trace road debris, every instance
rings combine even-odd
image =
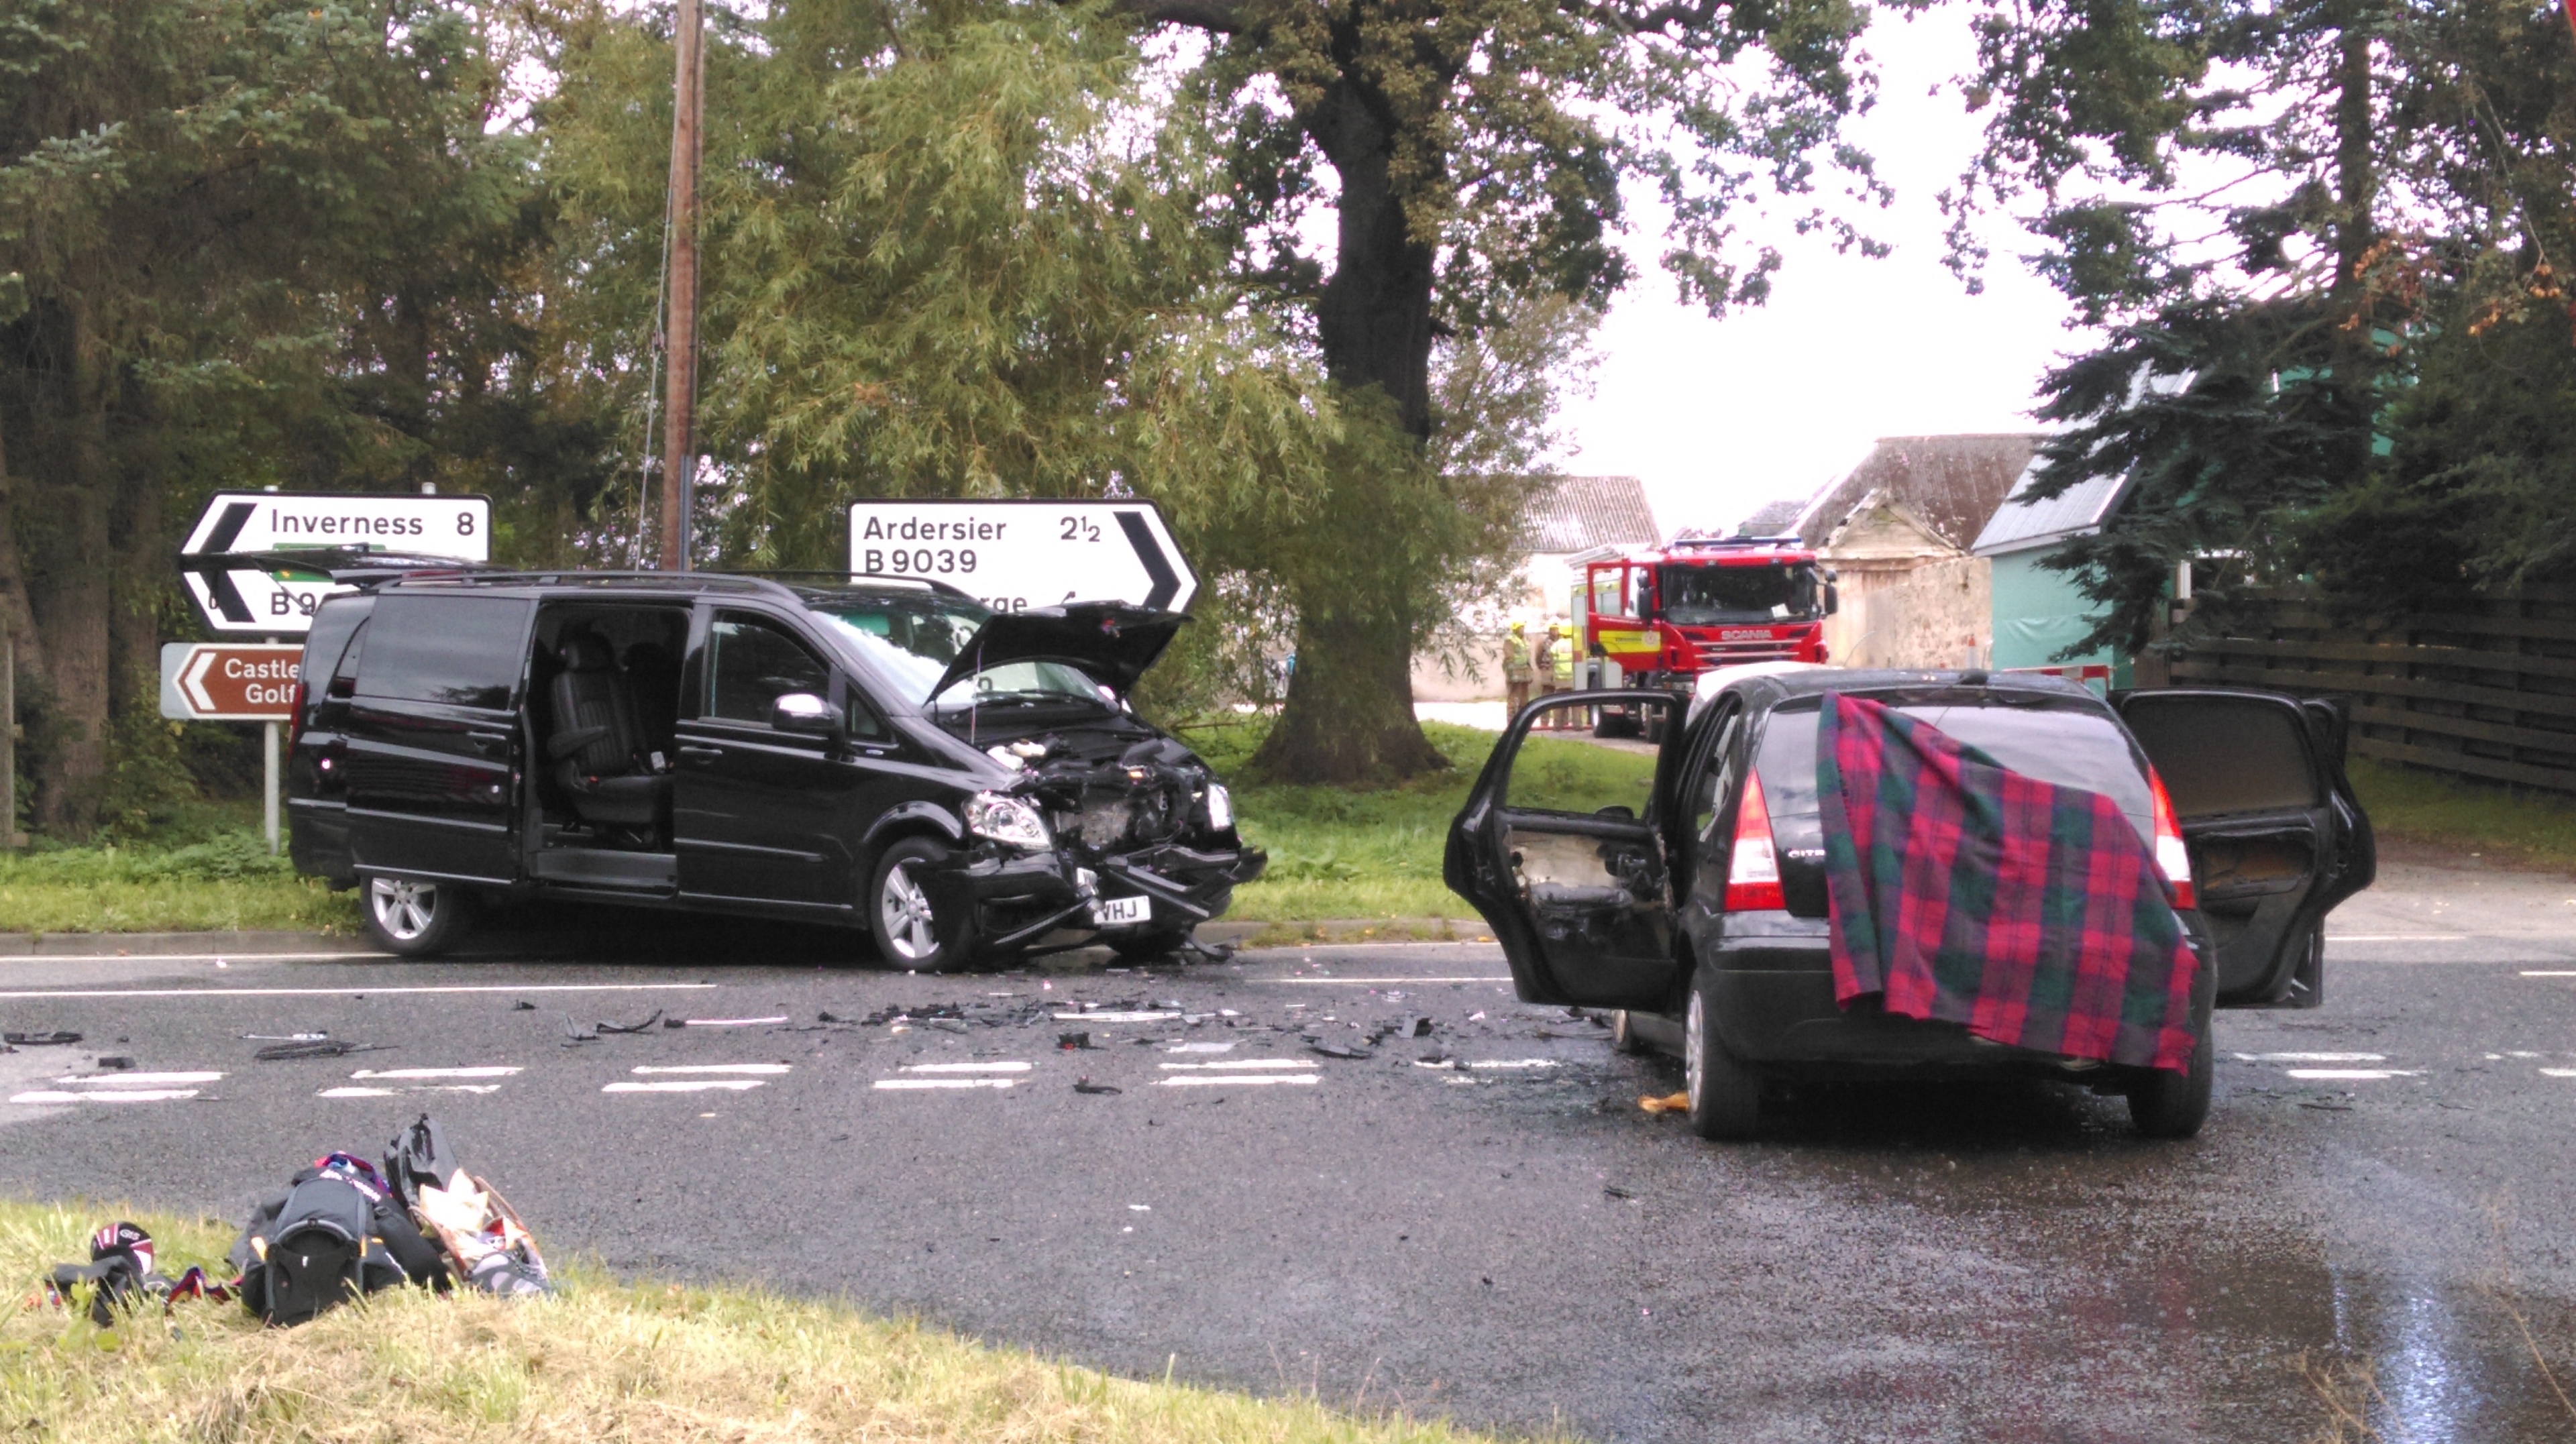
[[[1058,1037],[1058,1049],[1066,1051],[1091,1050],[1094,1046],[1090,1040],[1090,1035],[1087,1031],[1061,1033]]]
[[[82,1033],[58,1030],[46,1032],[14,1032],[0,1033],[0,1041],[13,1046],[52,1046],[78,1044],[83,1038]]]
[[[656,1009],[650,1016],[634,1024],[623,1024],[601,1019],[594,1025],[600,1034],[642,1034],[651,1029],[663,1016],[663,1010]]]
[[[1638,1106],[1648,1114],[1686,1113],[1690,1105],[1688,1092],[1677,1092],[1669,1095],[1641,1097]]]
[[[1077,1078],[1072,1088],[1076,1093],[1096,1095],[1107,1094],[1118,1094],[1124,1092],[1121,1088],[1111,1085],[1094,1083],[1085,1075]]]
[[[256,1050],[253,1056],[255,1061],[290,1061],[342,1057],[361,1052],[390,1050],[394,1045],[357,1044],[345,1040],[321,1039],[275,1043]]]
[[[1338,1043],[1329,1043],[1311,1039],[1308,1044],[1309,1051],[1328,1057],[1349,1060],[1365,1060],[1375,1056],[1371,1050]]]

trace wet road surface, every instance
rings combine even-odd
[[[373,1151],[424,1107],[519,1205],[551,1248],[635,1273],[762,1279],[1108,1367],[1616,1440],[2297,1440],[2321,1430],[2334,1391],[2392,1439],[2481,1441],[2562,1438],[2576,1431],[2534,1358],[2576,1375],[2576,1269],[2565,1212],[2576,1148],[2576,882],[2403,865],[2336,917],[2324,1010],[2220,1015],[2217,1108],[2200,1140],[2163,1145],[2134,1138],[2118,1101],[2039,1084],[1810,1089],[1786,1103],[1755,1144],[1711,1146],[1636,1103],[1679,1086],[1671,1061],[1613,1056],[1597,1021],[1513,1003],[1490,944],[1266,950],[1226,964],[1112,973],[1077,958],[1012,974],[930,979],[839,967],[839,938],[718,923],[519,935],[476,959],[11,959],[0,968],[0,1025],[85,1032],[83,1044],[0,1054],[0,1179],[17,1195],[130,1199],[236,1217],[247,1198],[330,1146]],[[393,1047],[339,1059],[255,1063],[244,1035],[313,1032]],[[565,1022],[639,1021],[656,1009],[704,1024],[570,1043]],[[98,1053],[132,1056],[131,1074],[101,1073]],[[1423,1017],[1429,1033],[1367,1037]],[[1305,1035],[1370,1057],[1314,1052]]]

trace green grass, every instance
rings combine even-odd
[[[0,1414],[11,1437],[65,1444],[269,1444],[367,1440],[425,1444],[614,1439],[640,1444],[864,1439],[889,1444],[1199,1444],[1461,1444],[1488,1438],[1438,1422],[1334,1411],[1309,1398],[1259,1399],[1242,1392],[1124,1379],[1012,1349],[982,1346],[937,1329],[753,1289],[625,1283],[577,1268],[554,1298],[514,1303],[482,1295],[398,1290],[338,1309],[294,1330],[262,1329],[238,1304],[180,1303],[166,1320],[155,1306],[102,1333],[80,1315],[37,1307],[0,1310]],[[234,1230],[212,1221],[0,1201],[0,1276],[31,1286],[52,1263],[86,1259],[86,1233],[110,1219],[133,1218],[155,1237],[165,1273],[199,1262],[218,1269]]]
[[[2355,757],[2349,763],[2348,774],[2379,836],[2480,854],[2484,860],[2576,872],[2576,801],[2456,781],[2433,773]]]
[[[193,807],[176,815],[147,843],[69,847],[39,839],[28,852],[0,852],[0,930],[37,933],[287,929],[350,933],[359,925],[352,894],[332,895],[317,881],[297,878],[285,857],[269,857],[251,805]]]
[[[1271,863],[1263,879],[1237,890],[1229,917],[1257,921],[1449,917],[1471,919],[1474,910],[1440,881],[1446,830],[1499,735],[1461,726],[1432,723],[1424,731],[1454,764],[1451,772],[1384,789],[1360,790],[1313,786],[1243,786],[1233,790],[1239,825],[1247,839],[1268,849]],[[1543,738],[1516,771],[1545,777],[1549,792],[1565,803],[1622,801],[1642,812],[1653,759],[1572,740]],[[1265,718],[1186,730],[1183,737],[1222,775],[1236,775],[1267,733]]]

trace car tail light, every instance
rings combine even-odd
[[[1777,854],[1760,777],[1750,773],[1737,817],[1724,898],[1724,911],[1737,912],[1786,909]]]
[[[2174,891],[2173,905],[2179,909],[2196,908],[2196,893],[2187,850],[2169,794],[2160,776],[2150,767],[2149,772],[2153,818],[2153,846],[2155,861]]]

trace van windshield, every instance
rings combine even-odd
[[[808,599],[807,607],[865,655],[911,704],[922,707],[962,708],[1000,702],[1023,703],[1055,701],[1104,706],[1101,685],[1079,669],[1061,662],[1019,660],[997,664],[954,682],[934,699],[932,691],[992,614],[990,610],[970,601],[931,594],[836,595]]]
[[[2152,806],[2147,781],[2126,734],[2109,716],[2056,702],[1994,701],[1968,704],[1898,702],[1893,710],[1928,723],[1957,741],[1983,751],[2005,767],[2043,781],[2108,795],[2151,847],[2153,838]],[[1769,811],[1775,817],[1814,815],[1818,810],[1816,760],[1821,699],[1802,699],[1777,708],[1768,719],[1755,762]]]

